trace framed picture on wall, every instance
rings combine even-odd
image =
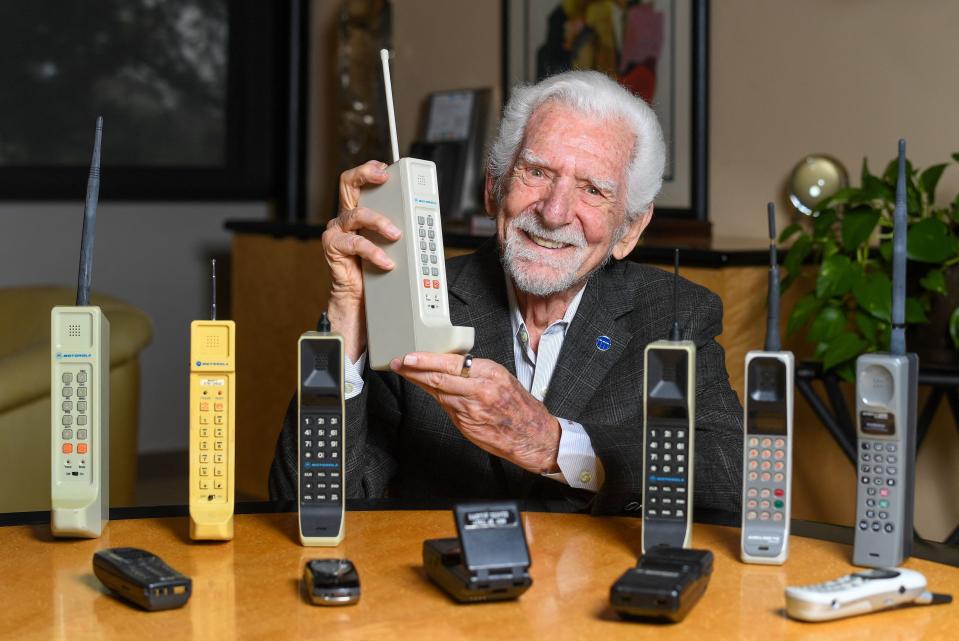
[[[257,0],[140,0],[128,2],[100,2],[92,9],[87,3],[57,2],[4,3],[0,9],[0,55],[4,62],[0,98],[0,200],[76,200],[82,197],[87,178],[97,115],[104,117],[102,200],[263,200],[275,195],[280,128],[284,112],[283,94],[286,2],[268,3]]]
[[[504,0],[504,97],[517,83],[534,82],[552,74],[571,69],[596,69],[612,77],[652,105],[662,124],[667,146],[667,160],[662,191],[656,201],[656,215],[702,221],[707,221],[707,182],[708,0]]]

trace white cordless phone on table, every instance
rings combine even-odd
[[[856,411],[858,470],[856,525],[853,550],[853,564],[868,567],[890,567],[899,565],[910,556],[912,547],[918,379],[919,362],[916,354],[905,352],[906,226],[905,141],[900,139],[893,242],[892,324],[889,353],[862,354],[856,361]]]
[[[215,260],[212,260],[211,320],[196,320],[191,323],[190,418],[190,537],[195,540],[229,540],[233,538],[235,435],[236,361],[236,328],[233,320],[216,320],[216,281]]]
[[[436,169],[433,162],[412,158],[399,158],[387,50],[381,51],[394,163],[385,170],[390,177],[385,184],[364,189],[359,200],[362,206],[383,214],[401,230],[402,238],[396,242],[389,242],[376,233],[363,233],[385,252],[396,266],[390,271],[384,271],[366,261],[362,263],[370,368],[386,371],[392,359],[414,351],[445,353],[465,353],[473,347],[474,328],[453,326],[450,321]]]
[[[657,341],[647,345],[644,354],[644,451],[642,553],[658,546],[686,548],[691,544],[693,495],[696,350],[694,341],[681,340],[676,308],[676,285],[679,267],[679,249],[675,253],[673,324],[669,340]]]
[[[775,212],[773,203],[768,203],[768,216],[770,247],[770,264],[768,290],[767,332],[764,351],[749,351],[745,359],[744,448],[741,549],[741,558],[744,562],[764,564],[782,564],[787,559],[790,519],[795,359],[791,352],[781,350],[779,331],[779,281],[776,248]]]
[[[304,333],[298,341],[297,446],[298,521],[300,542],[305,546],[336,546],[344,537],[345,485],[345,409],[344,382],[344,343],[341,335],[332,332],[326,312],[324,311],[317,330]]]
[[[785,591],[787,613],[790,617],[807,621],[824,621],[874,612],[908,604],[931,605],[951,603],[952,596],[927,592],[927,582],[924,576],[918,572],[902,568],[880,568],[853,573],[833,580],[811,585],[788,587]]]
[[[99,537],[109,518],[109,417],[110,323],[98,306],[89,305],[97,202],[100,178],[100,155],[103,119],[98,117],[92,162],[88,181],[82,233],[80,263],[76,306],[54,306],[51,315],[51,530],[55,536],[82,537]]]

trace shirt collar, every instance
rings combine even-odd
[[[526,341],[522,341],[520,333],[526,331],[526,325],[518,306],[513,282],[507,273],[505,276],[512,329],[514,338],[520,340],[525,344]],[[555,326],[561,327],[564,335],[567,331],[570,324],[576,313],[586,288],[585,283],[570,302],[562,319],[553,322],[545,329],[544,334]]]

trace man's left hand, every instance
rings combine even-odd
[[[561,430],[558,420],[502,366],[492,360],[473,358],[468,378],[461,376],[465,358],[459,354],[409,353],[402,359],[396,358],[389,364],[392,370],[434,397],[463,435],[477,446],[497,456],[504,458],[525,469],[538,474],[559,472],[557,460]]]

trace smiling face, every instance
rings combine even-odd
[[[497,233],[505,268],[519,290],[537,296],[550,296],[579,286],[612,255],[620,259],[631,251],[650,218],[652,208],[632,221],[626,221],[625,210],[627,169],[631,159],[635,137],[626,122],[620,118],[600,119],[557,102],[547,102],[536,110],[529,119],[518,157],[507,182],[505,197],[499,205],[493,201],[491,182],[487,182],[487,208],[497,214]]]

